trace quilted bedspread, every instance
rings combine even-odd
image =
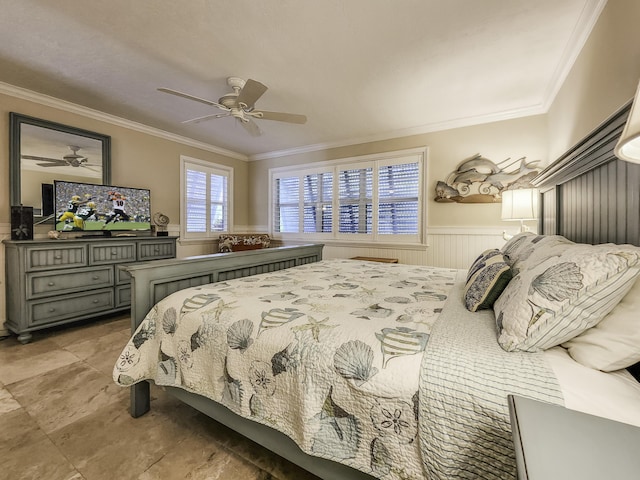
[[[461,477],[487,478],[477,472],[496,472],[496,478],[513,476],[513,454],[509,449],[508,411],[503,388],[484,393],[482,383],[496,384],[506,379],[486,370],[482,360],[474,360],[491,341],[499,351],[494,326],[481,314],[456,310],[462,303],[457,270],[418,266],[342,260],[327,260],[299,267],[181,290],[160,301],[149,313],[122,352],[114,368],[114,381],[124,386],[148,379],[159,385],[174,386],[211,398],[245,417],[273,427],[291,437],[305,452],[352,466],[375,477],[388,480]],[[560,402],[554,379],[535,354],[522,364],[549,385],[552,401]],[[467,467],[476,451],[486,456],[492,442],[501,442],[494,459],[483,459],[480,466]],[[485,428],[484,410],[498,409],[498,414],[488,413],[491,428]],[[470,382],[461,378],[468,367],[474,379]],[[503,372],[491,356],[490,367]],[[457,357],[451,366],[447,357],[452,353]],[[461,395],[466,399],[460,403],[454,396]],[[500,464],[502,455],[512,456]],[[506,356],[525,358],[503,351]],[[454,368],[453,378],[447,369]]]
[[[114,380],[124,386],[149,378],[159,385],[176,386],[220,402],[239,414],[278,429],[289,436],[306,452],[346,464],[384,479],[422,479],[422,465],[417,435],[418,381],[422,354],[427,344],[431,328],[442,309],[455,279],[456,271],[419,266],[393,265],[347,260],[326,260],[285,270],[191,288],[177,292],[159,302],[147,316],[125,348],[114,367]]]

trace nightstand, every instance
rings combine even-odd
[[[516,458],[519,479],[538,480],[576,480],[631,479],[640,478],[640,428],[633,426],[526,398],[509,395],[508,399]]]

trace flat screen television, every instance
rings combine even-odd
[[[82,231],[109,236],[114,233],[151,231],[151,223],[150,190],[109,185],[100,185],[54,180],[54,200],[56,231]]]

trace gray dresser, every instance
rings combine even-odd
[[[18,340],[23,343],[29,342],[33,331],[128,309],[130,305],[130,279],[127,273],[119,269],[118,265],[159,259],[176,258],[176,237],[117,237],[113,238],[29,241],[4,241],[6,262],[6,293],[7,315],[6,328],[19,335]]]

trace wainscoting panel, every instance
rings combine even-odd
[[[394,258],[398,259],[399,263],[408,264],[426,265],[427,252],[424,247],[412,249],[382,248],[364,247],[337,245],[331,245],[325,244],[323,251],[323,259],[342,258],[350,258],[359,256],[364,257],[389,258]]]
[[[501,248],[504,244],[501,227],[484,229],[459,229],[445,228],[431,229],[428,238],[429,247],[427,251],[427,265],[460,269],[468,269],[471,264],[483,251],[493,248]]]
[[[428,247],[403,248],[385,248],[346,246],[342,244],[334,246],[326,244],[323,251],[323,258],[349,258],[357,256],[392,258],[397,258],[400,263],[407,264],[428,265],[448,268],[467,269],[480,253],[491,248],[500,248],[505,242],[502,236],[503,227],[477,228],[443,227],[430,229],[427,237]]]

